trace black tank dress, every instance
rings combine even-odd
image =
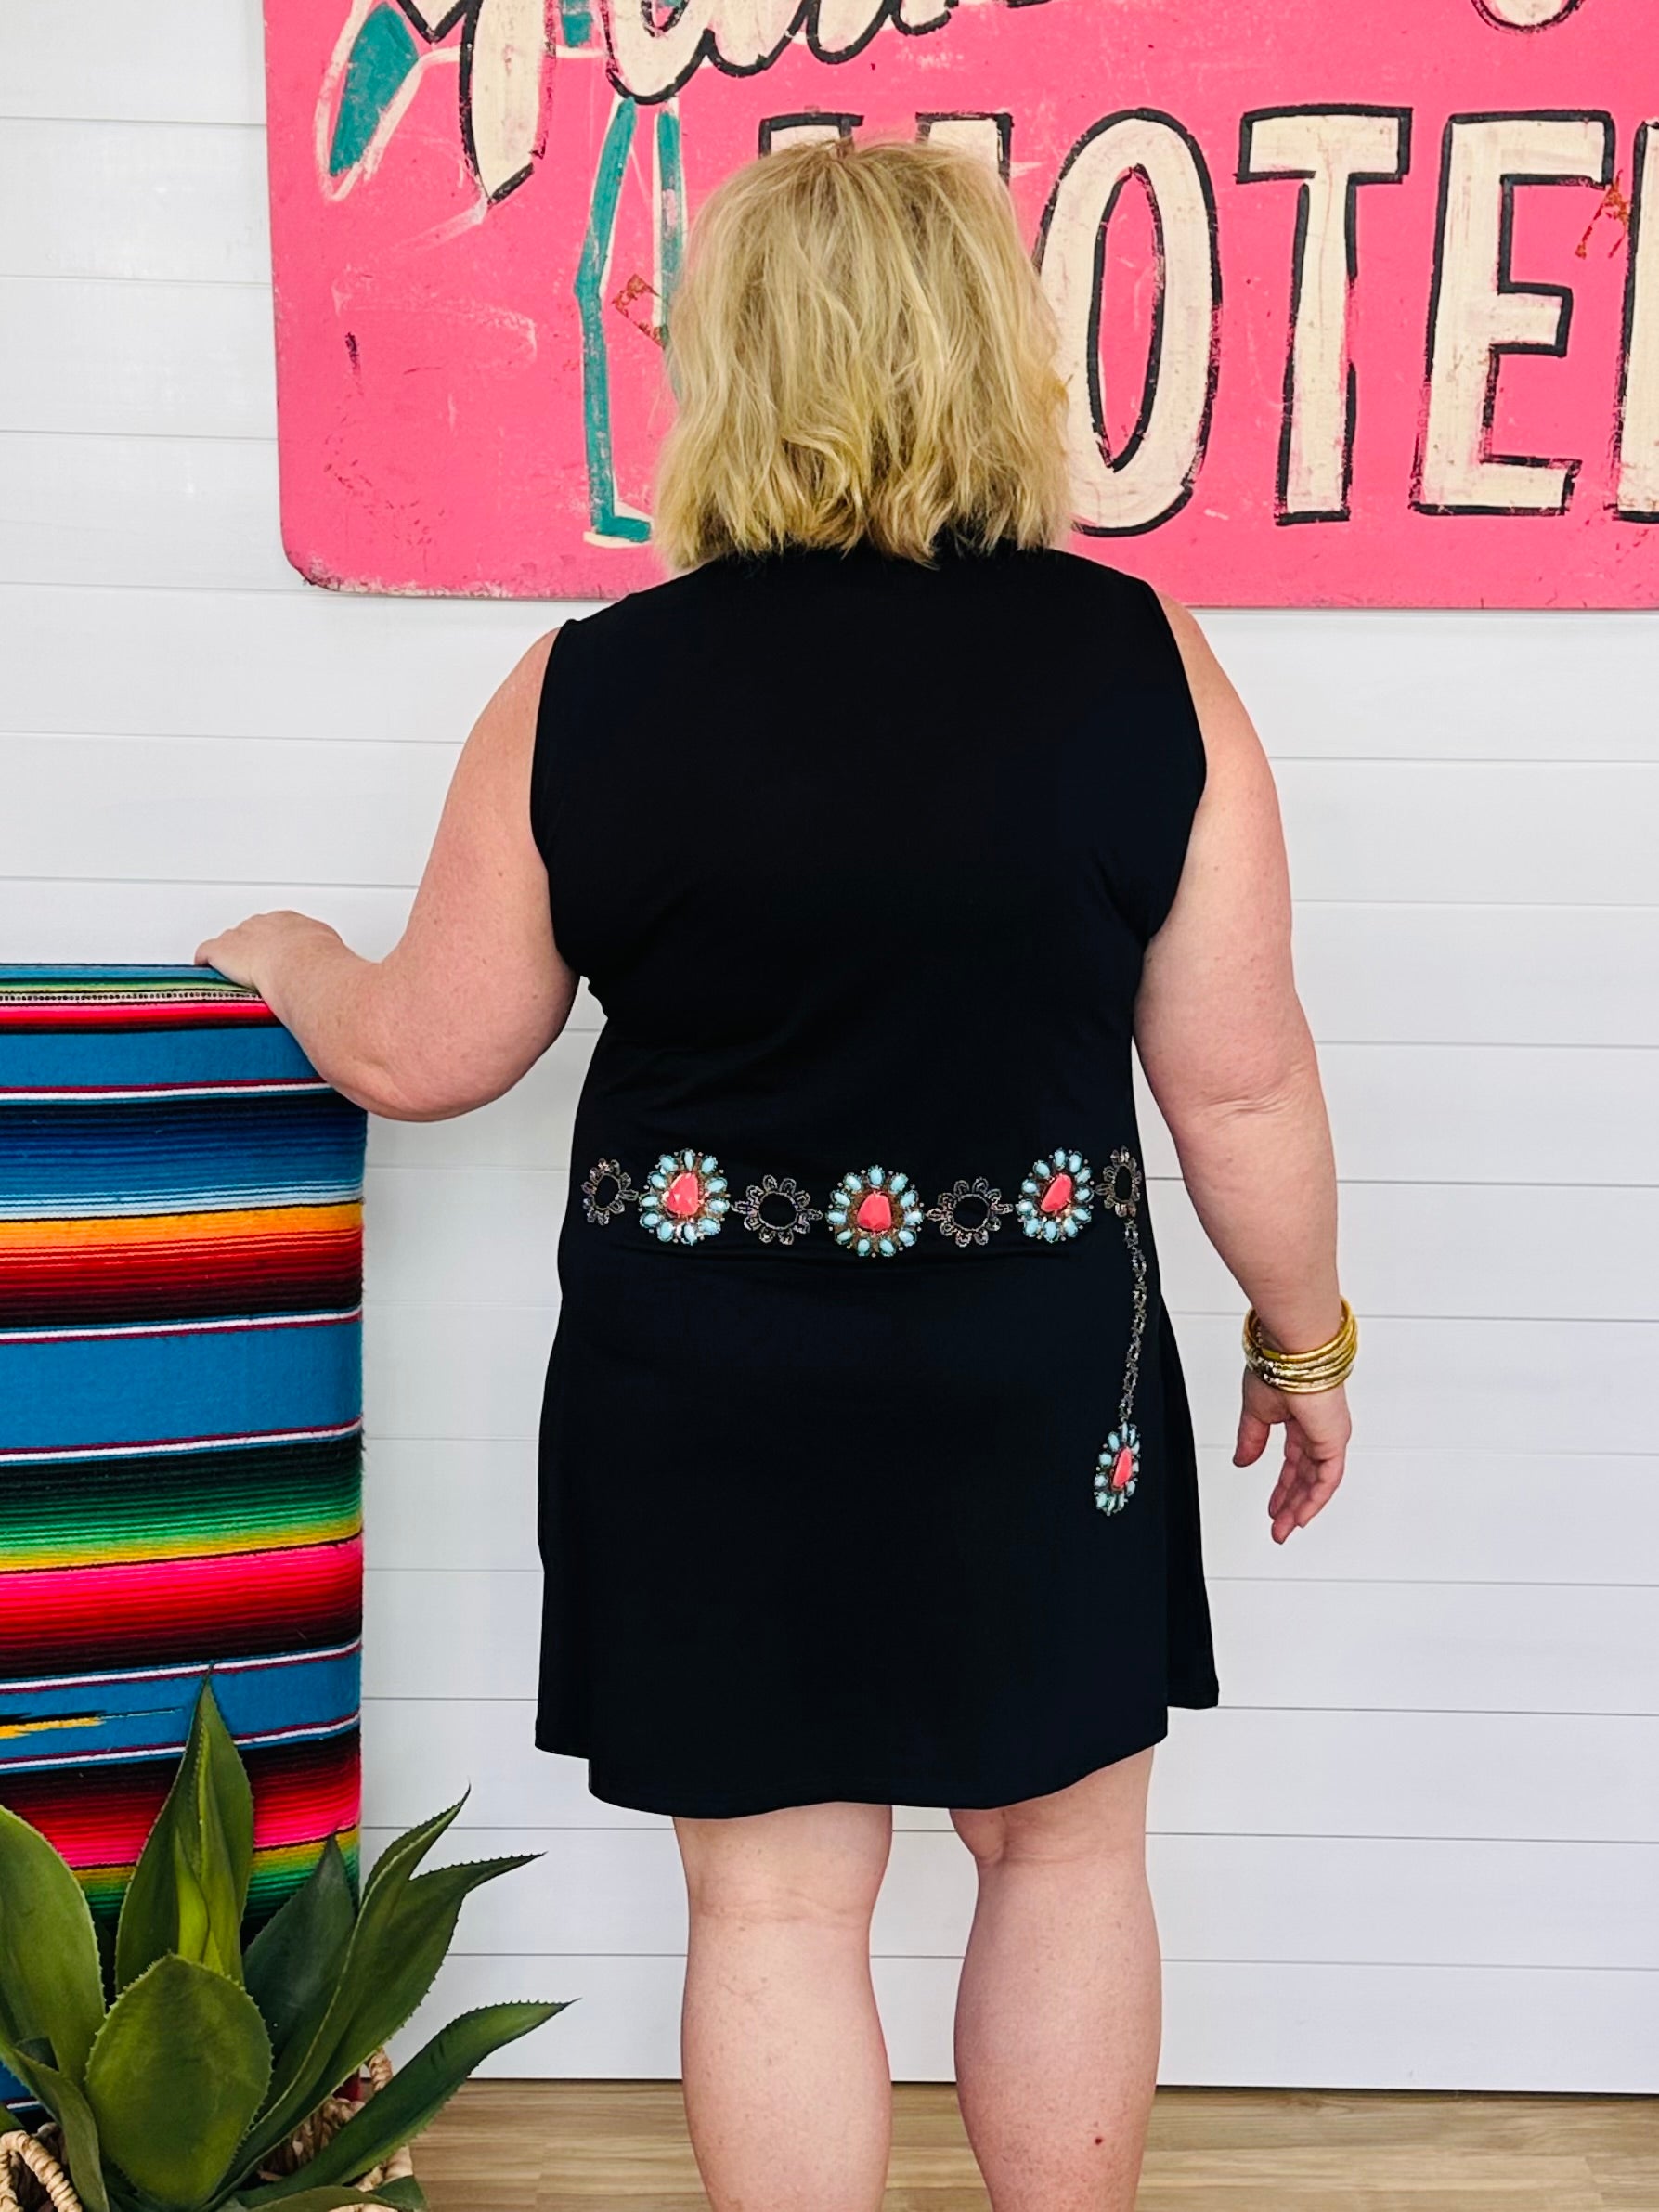
[[[1172,631],[1146,584],[1065,551],[945,548],[933,570],[866,549],[724,559],[563,625],[548,665],[533,763],[532,812],[560,951],[590,983],[606,1016],[580,1100],[540,1440],[544,1630],[537,1742],[586,1759],[595,1796],[655,1813],[724,1817],[829,1799],[986,1807],[1052,1792],[1164,1737],[1170,1706],[1217,1702],[1189,1410],[1161,1288],[1131,1085],[1132,1016],[1145,947],[1172,904],[1205,770],[1202,742]]]

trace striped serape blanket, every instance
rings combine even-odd
[[[361,1208],[366,1116],[322,1081],[260,998],[207,968],[0,966],[0,1800],[45,1832],[78,1872],[106,1925],[170,1782],[205,1669],[253,1779],[256,1851],[250,1921],[269,1917],[336,1832],[355,1867],[359,1802],[358,1723],[361,1596]]]

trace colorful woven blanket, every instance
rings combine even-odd
[[[361,1205],[366,1116],[321,1080],[262,1000],[206,968],[0,967],[0,1800],[45,1831],[83,1877],[97,1917],[109,1921],[172,1776],[204,1669],[246,1758],[254,1788],[256,1858],[250,1915],[263,1920],[299,1882],[331,1832],[355,1861],[357,1825],[361,1546]]]

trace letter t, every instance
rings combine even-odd
[[[1363,182],[1400,182],[1410,165],[1410,112],[1407,109],[1357,108],[1262,110],[1242,118],[1238,182],[1272,177],[1302,178],[1296,220],[1276,510],[1279,524],[1347,520],[1357,408],[1356,377],[1350,352],[1349,298],[1357,275],[1356,198]]]

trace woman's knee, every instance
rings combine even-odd
[[[950,1813],[953,1827],[982,1867],[1015,1861],[1041,1862],[1144,1855],[1147,1800],[1153,1753],[1150,1748],[1102,1767],[1058,1792],[994,1808],[956,1808]]]
[[[868,1928],[891,1848],[891,1807],[837,1802],[727,1819],[677,1819],[675,1823],[686,1880],[689,1904],[693,1914],[751,1921],[800,1921]]]

